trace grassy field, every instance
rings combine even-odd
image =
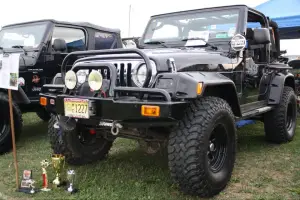
[[[130,140],[118,139],[113,147],[107,160],[88,165],[79,167],[74,167],[77,173],[78,188],[80,192],[74,195],[70,195],[61,189],[55,189],[47,193],[43,192],[31,195],[15,192],[15,179],[12,153],[7,154],[0,156],[0,198],[7,199],[113,199],[145,199],[149,200],[154,199],[200,199],[184,195],[178,191],[176,186],[171,183],[168,171],[166,155],[159,154],[152,156],[146,156],[138,147],[137,143]],[[239,130],[238,153],[233,176],[229,185],[221,194],[212,199],[218,200],[225,199],[258,199],[262,200],[271,199],[300,199],[300,135],[300,127],[297,127],[297,135],[292,143],[281,145],[272,145],[264,141],[263,130],[262,124],[254,124]],[[34,113],[24,114],[25,125],[23,134],[17,144],[18,156],[20,175],[24,169],[32,169],[34,178],[37,182],[36,186],[41,187],[41,173],[40,162],[41,160],[50,158],[51,151],[46,132],[47,130],[47,125],[39,120]],[[51,180],[54,178],[52,168],[48,168],[49,176]]]

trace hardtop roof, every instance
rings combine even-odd
[[[44,19],[40,20],[30,21],[24,22],[11,24],[3,26],[2,28],[5,28],[15,26],[24,25],[33,23],[46,22],[51,22],[56,24],[67,25],[78,26],[82,27],[91,28],[108,32],[116,33],[120,34],[120,29],[116,29],[101,26],[97,25],[87,22],[74,22],[60,21],[52,19]]]

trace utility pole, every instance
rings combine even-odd
[[[131,21],[131,3],[129,6],[129,18],[128,31],[128,37],[130,37]]]

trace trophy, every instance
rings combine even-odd
[[[33,194],[34,193],[37,191],[34,186],[33,184],[36,182],[32,179],[32,170],[24,170],[23,173],[23,175],[20,186],[18,191],[20,192],[29,193]]]
[[[53,180],[53,184],[58,187],[62,185],[64,183],[61,180],[61,171],[63,170],[65,161],[65,157],[61,154],[53,154],[51,158],[52,159],[52,163],[56,176],[57,177]]]
[[[49,162],[46,160],[42,160],[41,164],[42,168],[42,173],[43,183],[41,191],[50,191],[50,189],[48,187],[48,178],[46,169],[49,165]]]
[[[78,191],[76,190],[78,189],[74,188],[75,176],[75,171],[73,170],[68,170],[67,173],[67,178],[69,185],[67,188],[67,191],[72,194],[72,193],[76,193]]]

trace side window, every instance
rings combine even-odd
[[[102,32],[95,32],[95,50],[107,49],[114,48],[112,49],[117,48],[117,42],[115,42],[116,38],[116,36],[114,34]]]
[[[76,51],[81,51],[86,50],[86,39],[84,31],[80,29],[65,27],[55,27],[53,32],[52,41],[52,45],[55,39],[62,39],[66,42],[67,48],[67,52],[65,53],[68,53]]]
[[[247,27],[248,28],[261,28],[262,27],[260,23],[258,22],[248,22]]]

